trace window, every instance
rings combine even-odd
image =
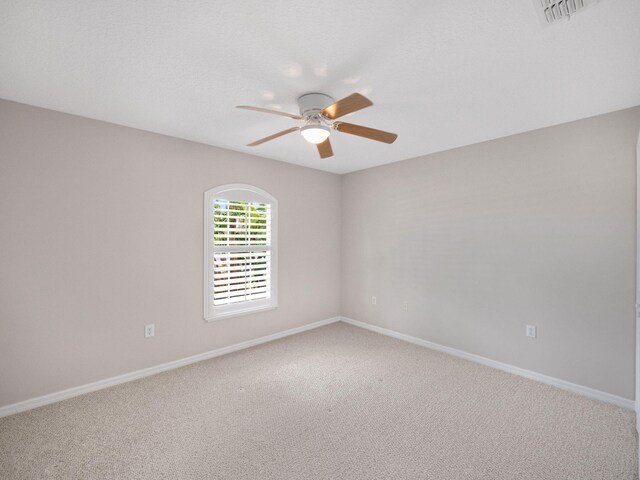
[[[250,185],[233,184],[217,187],[205,192],[205,245],[204,249],[205,273],[204,317],[208,321],[277,307],[277,280],[276,276],[277,254],[276,244],[277,222],[277,202],[270,194]]]

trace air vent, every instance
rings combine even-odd
[[[556,23],[562,20],[567,20],[572,16],[598,3],[598,0],[533,0],[534,6],[538,14],[541,23],[546,26]]]

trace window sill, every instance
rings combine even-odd
[[[210,322],[215,322],[215,321],[233,317],[243,316],[266,311],[273,310],[277,309],[277,305],[270,305],[266,306],[256,307],[251,308],[241,309],[223,313],[217,314],[213,316],[204,318],[205,321]]]

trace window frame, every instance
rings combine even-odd
[[[208,322],[275,309],[278,305],[277,289],[278,241],[278,207],[277,200],[267,192],[255,186],[246,184],[225,184],[210,189],[204,192],[204,300],[204,320]],[[211,259],[213,240],[213,227],[211,223],[213,215],[213,203],[214,199],[224,199],[232,201],[266,203],[271,205],[271,242],[269,247],[270,255],[270,298],[246,301],[222,306],[217,309],[211,306],[210,294],[213,286],[210,272],[213,266]]]

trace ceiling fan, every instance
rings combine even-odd
[[[250,143],[246,146],[253,147],[287,134],[299,131],[305,140],[316,145],[321,158],[331,157],[333,153],[329,137],[332,130],[358,136],[390,144],[396,140],[397,134],[335,120],[343,116],[373,105],[371,101],[359,93],[354,93],[336,102],[330,96],[317,93],[309,93],[298,98],[300,115],[258,107],[241,105],[237,108],[279,115],[302,121],[303,125],[290,128]]]

